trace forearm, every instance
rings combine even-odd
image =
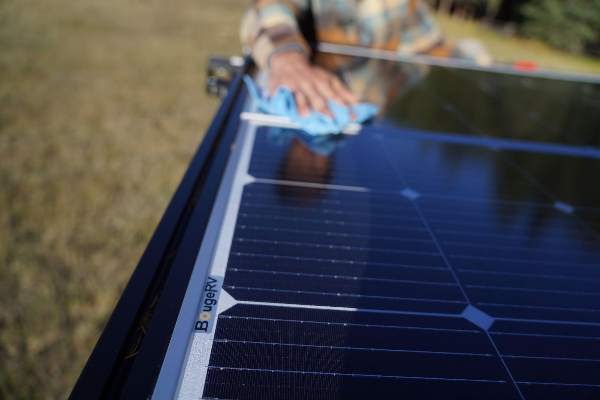
[[[255,61],[260,68],[269,68],[271,57],[275,54],[291,51],[304,54],[308,57],[310,49],[300,32],[297,24],[296,17],[303,9],[303,2],[295,2],[271,0],[255,0],[252,6],[245,15],[242,22],[241,37],[244,49],[247,53],[251,53]]]

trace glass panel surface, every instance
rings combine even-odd
[[[382,114],[357,135],[313,139],[298,131],[268,127],[257,128],[248,172],[252,179],[244,187],[222,287],[236,303],[218,316],[203,395],[209,398],[334,398],[567,399],[600,399],[600,256],[599,121],[600,92],[597,85],[476,72],[409,66],[380,61],[353,59],[350,70],[338,70],[354,89],[382,106]]]

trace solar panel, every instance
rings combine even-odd
[[[243,122],[209,224],[209,236],[201,247],[153,398],[178,398],[345,399],[365,397],[479,399],[600,399],[600,192],[597,175],[599,171],[600,85],[433,67],[421,81],[386,105],[384,118],[365,128],[357,135],[316,141],[295,130]]]

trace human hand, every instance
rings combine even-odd
[[[349,106],[357,103],[358,99],[349,91],[339,78],[330,72],[319,67],[311,65],[304,54],[293,51],[274,54],[270,62],[269,91],[272,96],[279,86],[287,86],[294,95],[300,115],[305,116],[312,110],[321,112],[327,115],[331,116],[326,100],[330,99],[344,105]]]

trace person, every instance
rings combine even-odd
[[[339,103],[349,105],[356,103],[358,98],[334,73],[311,62],[313,41],[332,43],[394,51],[404,54],[426,54],[434,56],[461,56],[461,47],[448,44],[435,23],[426,4],[420,0],[356,0],[352,1],[330,0],[254,0],[242,20],[241,37],[245,51],[251,54],[259,68],[269,71],[268,91],[273,94],[278,86],[286,86],[293,92],[300,115],[305,115],[314,110],[328,114],[327,100],[331,99]],[[481,50],[470,42],[464,55],[469,59],[471,49]],[[299,23],[300,19],[308,20],[312,26]]]

